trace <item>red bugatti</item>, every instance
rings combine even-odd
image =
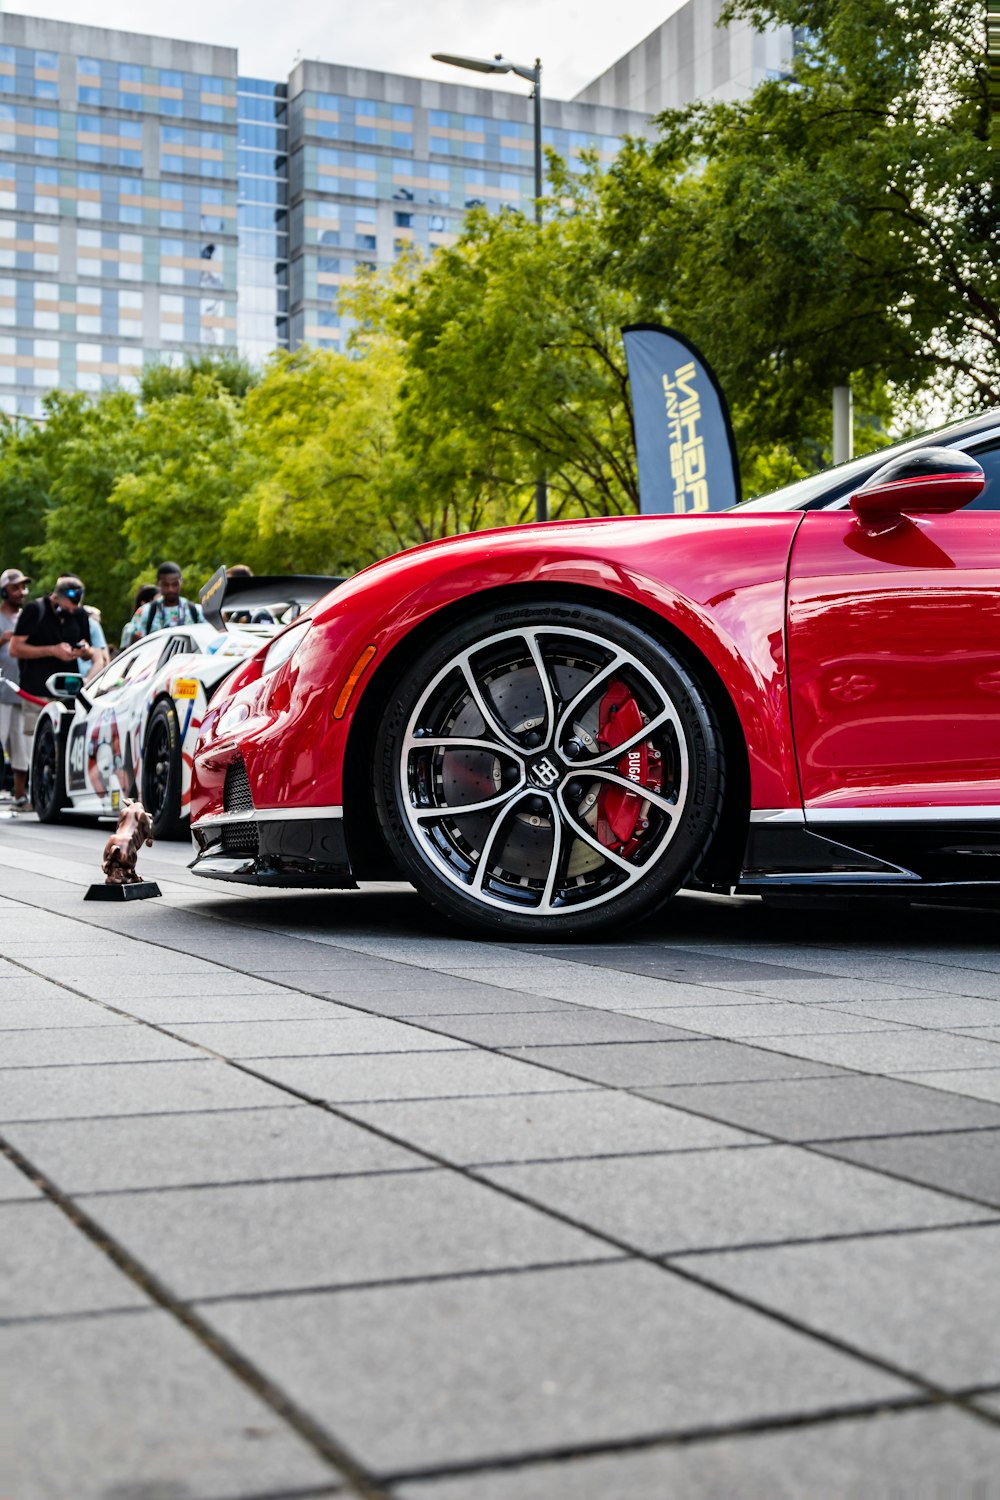
[[[682,886],[781,895],[1000,891],[1000,410],[850,463],[724,513],[575,520],[458,536],[382,560],[344,583],[237,669],[210,701],[195,756],[191,817],[198,874],[263,885],[352,887],[358,879],[405,878],[448,916],[494,934],[543,938],[589,934],[649,915]]]

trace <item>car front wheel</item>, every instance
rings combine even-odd
[[[643,918],[669,898],[697,867],[719,819],[724,782],[723,741],[709,700],[680,658],[636,625],[598,608],[554,602],[485,612],[452,628],[411,664],[389,697],[376,739],[374,795],[383,831],[405,874],[429,900],[450,916],[492,934],[542,938],[583,936]]]
[[[55,823],[60,821],[67,800],[64,784],[64,772],[63,749],[50,719],[46,718],[39,721],[33,739],[31,763],[31,798],[38,819],[43,823]]]
[[[179,725],[173,705],[161,700],[153,709],[146,728],[141,775],[142,804],[150,817],[152,834],[155,839],[179,838],[185,829],[181,813],[181,750]]]

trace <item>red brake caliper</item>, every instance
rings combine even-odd
[[[659,790],[662,782],[662,762],[658,757],[651,761],[647,741],[638,741],[625,752],[615,769],[637,787],[635,792],[604,782],[599,782],[597,836],[605,846],[616,847],[627,857],[634,851],[642,832],[643,789]],[[598,741],[601,750],[610,750],[629,740],[642,731],[644,721],[638,706],[626,685],[613,681],[600,705]]]

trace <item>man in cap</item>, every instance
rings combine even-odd
[[[204,622],[204,615],[199,605],[183,597],[181,593],[182,573],[177,562],[164,561],[157,568],[157,595],[152,601],[139,607],[123,630],[121,641],[122,648],[158,630]]]
[[[29,762],[29,740],[25,733],[23,703],[17,694],[19,663],[11,657],[10,643],[31,579],[15,568],[7,568],[0,575],[0,746],[10,762],[13,773],[14,806],[18,811],[30,810],[27,788],[27,777]]]
[[[51,675],[59,671],[76,672],[78,657],[86,662],[93,658],[89,618],[83,606],[84,585],[76,575],[65,574],[59,577],[51,594],[38,598],[22,608],[10,645],[11,654],[19,662],[21,690],[40,699],[50,697],[45,683]],[[33,733],[38,714],[37,706],[24,704],[25,728]]]

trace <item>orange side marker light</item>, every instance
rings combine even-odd
[[[364,650],[355,663],[340,693],[333,711],[334,718],[340,720],[346,712],[356,686],[376,652],[377,648],[373,645],[369,645]]]

